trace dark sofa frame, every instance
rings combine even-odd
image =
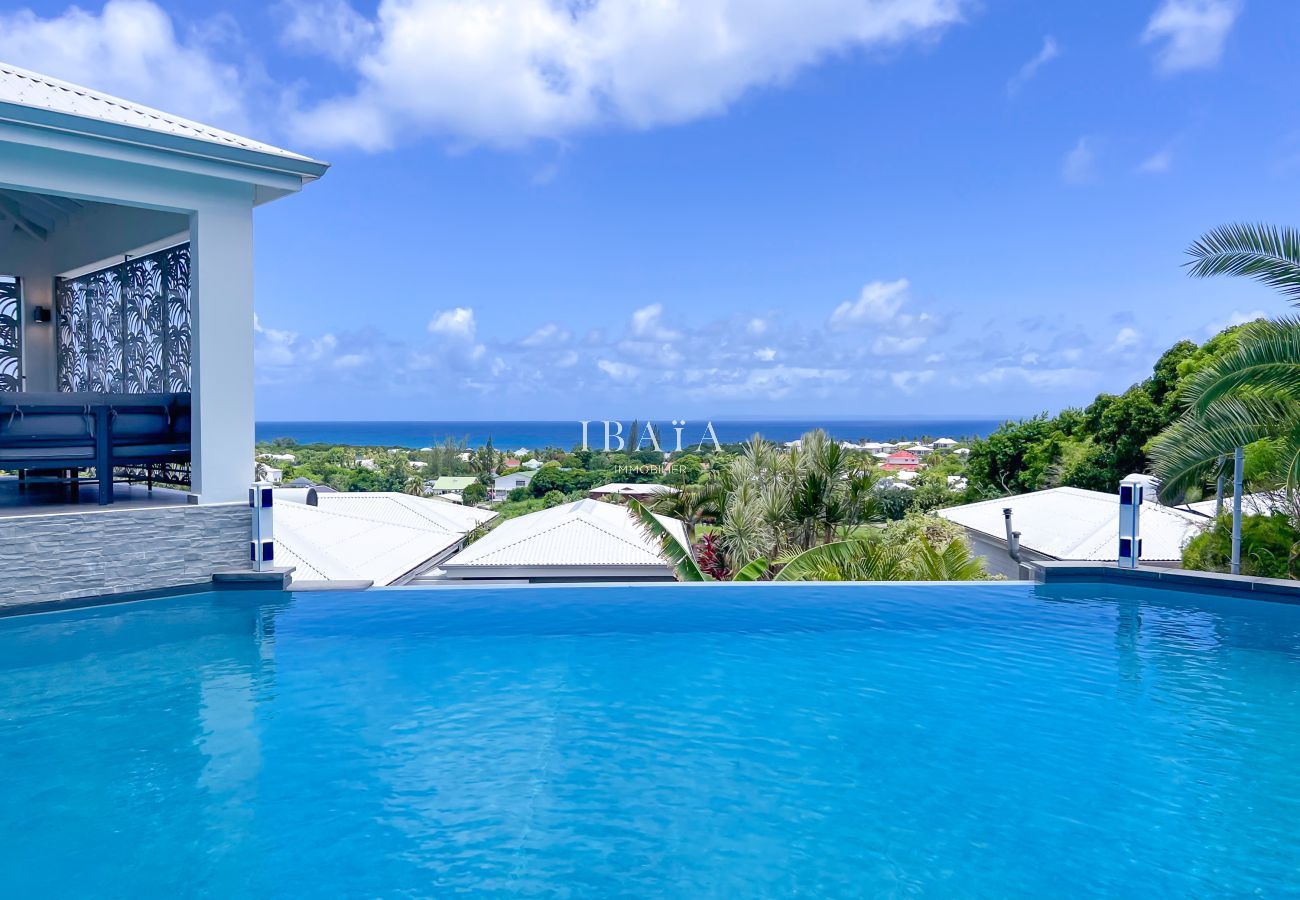
[[[99,487],[99,505],[111,504],[114,466],[146,467],[152,488],[152,467],[159,464],[191,462],[191,397],[189,393],[143,394],[74,393],[0,393],[0,469],[17,469],[22,476],[28,471],[51,470],[72,471],[75,483],[77,471],[94,467]]]

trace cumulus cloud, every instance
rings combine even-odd
[[[472,340],[475,334],[476,326],[474,313],[471,308],[457,307],[453,309],[441,311],[428,323],[428,329],[430,333]]]
[[[1048,35],[1043,40],[1042,46],[1037,54],[1023,65],[1020,70],[1007,82],[1007,93],[1013,96],[1018,93],[1026,84],[1034,78],[1043,66],[1060,55],[1059,47],[1056,41],[1052,36]]]
[[[370,50],[378,32],[376,24],[360,14],[345,0],[291,0],[281,4],[279,9],[285,19],[280,37],[286,47],[323,56],[341,64],[350,62]]]
[[[910,285],[905,277],[890,282],[874,281],[864,286],[856,300],[843,302],[836,307],[830,318],[832,328],[844,329],[865,325],[881,325],[893,321],[907,299]]]
[[[554,323],[547,323],[537,329],[519,342],[522,347],[546,347],[566,343],[570,338],[569,332]]]
[[[890,379],[894,387],[905,393],[912,393],[920,386],[930,383],[935,377],[935,370],[923,370],[917,371],[903,370],[890,373]]]
[[[1162,174],[1168,171],[1172,162],[1172,150],[1164,149],[1152,154],[1141,162],[1136,169],[1139,174]]]
[[[897,335],[883,335],[875,339],[872,345],[873,353],[884,356],[892,356],[910,353],[918,349],[924,344],[926,339],[924,336],[916,335],[906,337]]]
[[[28,9],[0,14],[0,33],[3,37],[4,61],[82,85],[88,85],[168,112],[239,130],[248,124],[246,112],[248,64],[219,62],[209,39],[225,30],[225,23],[205,23],[186,34],[178,34],[168,13],[150,0],[108,0],[98,14],[73,6],[59,16],[43,17]]]
[[[1029,387],[1037,389],[1051,389],[1071,387],[1085,387],[1096,383],[1100,376],[1095,370],[1072,367],[1053,367],[1036,369],[1022,366],[998,366],[977,375],[975,379],[980,385],[992,387],[1006,384],[1018,387]]]
[[[656,303],[638,309],[633,312],[631,318],[631,333],[636,337],[659,341],[670,341],[680,338],[681,333],[665,326],[662,321],[663,309],[662,304]]]
[[[1120,352],[1130,350],[1137,346],[1141,340],[1141,334],[1135,329],[1131,327],[1123,327],[1117,333],[1110,347],[1111,352]]]
[[[680,404],[715,415],[751,413],[770,400],[790,397],[825,409],[897,404],[901,396],[936,396],[977,409],[998,402],[1061,404],[1079,401],[1080,393],[1141,378],[1151,361],[1142,356],[1148,348],[1135,322],[1115,320],[1108,330],[1078,327],[1054,318],[1031,330],[995,319],[962,330],[962,338],[948,339],[945,316],[919,307],[905,279],[870,282],[852,301],[826,305],[830,314],[820,320],[802,313],[774,311],[763,315],[764,328],[752,328],[753,314],[738,313],[688,325],[674,321],[671,305],[655,303],[628,311],[622,327],[593,328],[577,339],[556,322],[543,320],[510,330],[517,316],[490,327],[469,307],[445,308],[433,314],[426,332],[391,339],[371,330],[334,332],[312,337],[257,321],[258,384],[283,385],[288,397],[296,384],[334,385],[395,398],[426,399],[431,383],[462,398],[497,396],[503,383],[511,384],[511,401],[560,411],[579,403],[640,405],[642,412]]]
[[[597,360],[598,369],[617,381],[629,381],[635,379],[640,373],[640,369],[633,365],[626,363],[604,359]]]
[[[1217,65],[1222,56],[1227,37],[1241,10],[1241,0],[1164,0],[1152,15],[1143,34],[1143,43],[1157,43],[1156,68],[1165,75]]]
[[[666,3],[655,0],[483,0],[474,4],[449,0],[407,0],[382,3],[375,19],[365,19],[339,0],[322,4],[328,15],[294,17],[291,43],[338,58],[337,37],[362,48],[355,60],[356,88],[304,110],[294,122],[298,134],[319,144],[354,145],[373,150],[391,146],[401,137],[424,134],[506,146],[536,138],[558,138],[593,127],[609,126],[639,129],[680,123],[720,113],[750,90],[783,83],[829,56],[854,50],[879,51],[938,36],[961,20],[971,0],[809,0],[799,3],[710,0]]]
[[[1097,179],[1096,168],[1096,153],[1094,142],[1091,138],[1085,136],[1079,138],[1073,148],[1065,155],[1062,165],[1062,178],[1068,185],[1080,185],[1092,182]]]

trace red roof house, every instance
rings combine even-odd
[[[923,465],[922,461],[917,455],[905,450],[900,450],[892,453],[881,464],[880,469],[887,471],[916,471]]]

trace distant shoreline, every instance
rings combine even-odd
[[[570,448],[581,442],[581,429],[578,421],[534,420],[325,421],[267,421],[256,422],[256,433],[259,443],[285,437],[302,444],[319,443],[360,446],[387,446],[417,449],[442,443],[445,438],[466,439],[468,447],[481,446],[490,438],[498,450],[533,449],[549,446]],[[812,429],[823,428],[838,440],[854,441],[871,440],[880,441],[948,437],[958,439],[987,436],[1006,419],[941,417],[889,418],[868,419],[714,419],[713,425],[720,443],[739,443],[758,433],[768,440],[783,442],[793,440]],[[682,431],[682,448],[695,447],[704,435],[705,420],[688,420]],[[603,450],[603,431],[600,421],[591,422],[588,446]],[[663,441],[675,441],[671,420],[653,420]],[[623,422],[625,431],[631,421]]]

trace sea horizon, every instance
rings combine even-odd
[[[549,447],[571,448],[582,443],[581,423],[573,420],[483,420],[268,420],[256,422],[256,438],[260,443],[286,437],[300,444],[327,444],[418,448],[438,445],[447,438],[464,439],[469,447],[483,446],[490,437],[494,446],[507,451],[522,448],[533,450]],[[881,417],[866,419],[820,417],[798,418],[739,418],[711,420],[719,443],[739,443],[757,433],[775,442],[788,442],[817,427],[825,430],[839,441],[880,441],[948,437],[959,440],[984,437],[1010,418],[918,417]],[[683,449],[696,447],[706,436],[707,420],[687,420],[680,439]],[[653,420],[666,449],[674,449],[676,440],[671,419]],[[596,419],[589,424],[588,445],[594,449],[603,448],[603,423]],[[625,431],[630,425],[630,420],[623,422]]]

